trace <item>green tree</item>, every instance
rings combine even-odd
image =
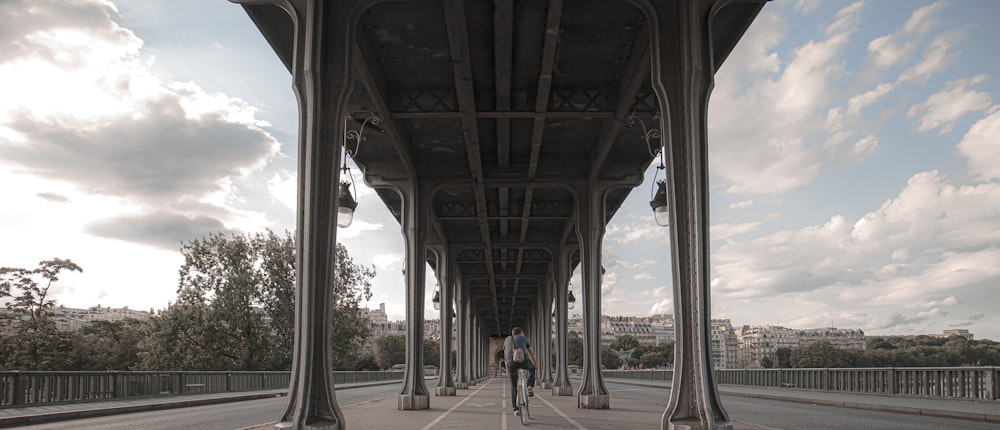
[[[131,318],[118,321],[95,321],[73,335],[72,370],[143,370],[140,364],[139,345],[146,336],[146,325],[141,321]]]
[[[333,352],[334,368],[340,370],[348,370],[353,368],[357,358],[356,353],[361,343],[369,336],[370,328],[368,321],[361,314],[360,303],[371,298],[371,280],[376,274],[374,266],[363,266],[356,263],[350,256],[346,247],[338,243],[336,249],[336,283],[332,286],[333,308],[333,319],[332,336],[337,341],[333,342]]]
[[[2,322],[5,329],[0,332],[7,333],[0,338],[0,361],[7,370],[61,370],[71,368],[66,351],[71,350],[72,343],[69,335],[58,330],[49,312],[55,305],[55,301],[48,297],[50,288],[59,278],[59,274],[64,270],[82,272],[81,268],[70,260],[57,258],[40,262],[37,268],[31,270],[20,268],[4,267],[0,269],[0,298],[11,297],[6,306],[9,312],[8,319]]]
[[[805,347],[796,349],[791,351],[790,360],[792,367],[799,368],[809,368],[846,367],[847,361],[843,351],[827,341],[817,341]]]
[[[574,331],[570,331],[567,338],[567,364],[581,366],[583,365],[583,339]]]
[[[281,235],[269,231],[250,235],[230,235],[216,234],[184,244],[181,250],[186,262],[181,266],[177,301],[150,320],[150,337],[144,342],[143,365],[150,369],[191,370],[286,370],[290,368],[293,343],[296,271],[296,248],[294,238],[288,231]],[[370,280],[375,274],[374,269],[355,264],[344,247],[338,243],[335,256],[335,283],[331,286],[333,367],[339,370],[352,369],[357,358],[355,354],[360,341],[368,335],[368,325],[360,313],[359,303],[370,298]]]
[[[630,335],[623,335],[616,338],[614,342],[610,344],[611,349],[619,351],[628,350],[639,348],[640,344],[638,340],[634,337]]]
[[[622,361],[616,352],[611,349],[610,346],[603,346],[600,348],[601,354],[601,363],[604,368],[609,369],[619,369],[622,365]]]
[[[374,356],[369,355],[365,355],[356,361],[354,370],[359,371],[375,371],[380,370],[376,360]]]
[[[649,369],[661,367],[667,364],[665,358],[662,353],[658,352],[646,352],[640,356],[639,360],[644,368]]]
[[[401,335],[383,335],[375,340],[375,358],[380,368],[384,369],[388,369],[397,364],[401,364],[405,363],[405,355],[406,349],[405,336]]]
[[[440,363],[440,345],[438,341],[431,339],[424,339],[423,344],[423,361],[424,365],[431,365],[438,367]]]
[[[776,360],[777,358],[777,367],[782,368],[791,368],[791,357],[792,349],[787,347],[776,348],[775,355]]]

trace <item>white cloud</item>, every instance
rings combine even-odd
[[[908,112],[908,118],[919,117],[917,130],[924,131],[940,128],[939,133],[943,134],[950,131],[955,122],[966,114],[987,109],[993,104],[990,94],[973,90],[971,87],[982,82],[986,79],[986,75],[979,75],[971,78],[952,81],[947,83],[941,91],[930,96],[923,102],[912,106]]]
[[[1000,266],[987,262],[991,258],[1000,258],[1000,232],[996,228],[996,219],[1000,219],[1000,182],[969,186],[954,186],[937,172],[925,172],[913,176],[900,194],[852,224],[845,217],[835,216],[827,223],[796,230],[788,230],[751,240],[726,244],[713,254],[714,291],[726,297],[772,297],[779,294],[801,292],[807,294],[835,287],[839,296],[855,300],[861,298],[874,299],[873,291],[891,291],[890,296],[899,303],[899,294],[906,292],[907,300],[943,289],[1000,281]],[[883,267],[891,258],[895,266],[886,272]],[[904,248],[915,249],[921,252],[899,252]]]
[[[929,77],[948,68],[957,60],[959,53],[950,51],[960,39],[964,37],[964,31],[960,29],[956,29],[941,34],[935,37],[925,51],[922,60],[918,64],[903,72],[898,79],[897,83],[911,82],[920,83],[926,82]]]
[[[876,38],[869,42],[868,49],[871,60],[878,68],[885,68],[894,65],[908,58],[916,48],[916,42],[899,43],[897,35],[887,35]]]
[[[878,139],[872,135],[868,135],[855,143],[851,152],[852,159],[859,160],[874,152],[878,147]]]
[[[862,94],[850,98],[848,102],[848,114],[855,116],[860,115],[862,109],[885,97],[893,89],[894,85],[889,83],[881,83],[875,88]]]
[[[791,60],[778,76],[756,70],[745,70],[728,64],[744,55],[753,54],[751,62],[763,57],[784,35],[786,23],[777,14],[753,23],[744,39],[749,48],[743,52],[743,44],[739,45],[731,58],[717,74],[717,83],[709,110],[711,147],[710,160],[712,174],[725,182],[725,191],[731,193],[778,194],[803,186],[818,176],[821,164],[817,148],[803,138],[822,130],[833,91],[830,87],[834,79],[843,73],[842,54],[850,36],[857,28],[862,2],[857,2],[840,10],[831,24],[825,28],[825,39],[806,43],[794,50]],[[767,121],[746,121],[751,112],[754,117],[767,118]]]
[[[403,259],[403,255],[395,253],[389,254],[382,254],[378,255],[373,259],[373,263],[377,268],[391,270],[399,267]]]
[[[740,209],[749,207],[753,205],[753,200],[744,200],[746,201],[737,202],[730,204],[729,207],[731,209]]]
[[[269,191],[273,198],[285,205],[289,209],[294,210],[297,206],[297,177],[295,173],[284,169],[279,169],[272,177],[268,184]]]
[[[993,106],[989,114],[975,123],[965,135],[957,147],[959,153],[967,158],[968,170],[971,176],[983,180],[987,180],[1000,178],[1000,106]]]
[[[915,33],[920,34],[925,33],[936,24],[935,14],[939,12],[941,8],[945,6],[947,2],[939,1],[929,5],[916,9],[904,25],[903,31],[907,33]]]
[[[711,240],[723,240],[731,238],[731,237],[751,232],[755,230],[760,226],[760,222],[749,222],[751,223],[729,224],[723,223],[713,224],[710,230]]]
[[[819,0],[797,0],[794,7],[794,11],[805,14],[813,11],[819,6],[820,2]]]
[[[935,13],[945,6],[945,2],[937,2],[932,4],[916,9],[903,26],[891,34],[875,38],[868,44],[868,49],[870,61],[880,68],[885,68],[906,60],[915,50],[918,41],[913,39],[927,33],[937,22]],[[905,37],[911,39],[904,41]]]
[[[608,226],[605,236],[605,241],[609,243],[627,244],[634,243],[645,240],[652,240],[662,243],[666,243],[669,234],[668,230],[655,224],[649,216],[649,219],[638,222],[630,223],[613,223]]]

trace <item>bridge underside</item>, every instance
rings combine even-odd
[[[328,388],[328,329],[321,324],[328,316],[329,257],[336,238],[335,217],[344,146],[380,199],[400,222],[406,239],[408,342],[407,376],[399,402],[400,409],[424,409],[431,402],[420,372],[425,263],[430,262],[440,282],[442,329],[451,334],[450,311],[454,302],[458,335],[456,377],[443,371],[437,394],[446,396],[483,378],[492,355],[487,338],[507,335],[513,326],[525,327],[540,353],[540,382],[560,394],[574,394],[565,373],[566,291],[571,268],[581,264],[586,353],[583,383],[575,392],[581,408],[609,408],[599,366],[601,244],[603,229],[664,146],[671,231],[678,341],[674,387],[663,428],[728,428],[730,423],[716,396],[708,356],[708,252],[706,107],[713,75],[764,4],[760,1],[700,0],[677,1],[533,0],[328,1],[310,0],[232,0],[241,3],[291,73],[300,105],[299,186],[299,289],[296,358],[289,406],[282,417],[283,426],[344,428],[343,419]],[[630,115],[663,132],[663,140],[645,140],[643,127],[626,127]],[[549,363],[552,309],[556,320],[556,363]],[[442,354],[442,368],[451,368],[450,354]]]

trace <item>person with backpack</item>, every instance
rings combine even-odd
[[[519,327],[513,327],[511,336],[506,338],[504,342],[504,354],[508,376],[509,376],[511,385],[511,402],[515,415],[520,413],[517,407],[516,397],[517,387],[518,369],[523,368],[527,370],[529,375],[527,383],[529,396],[534,396],[533,389],[535,382],[535,364],[537,360],[528,338],[523,334],[523,330]]]

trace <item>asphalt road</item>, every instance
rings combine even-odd
[[[760,430],[821,430],[825,429],[878,430],[997,430],[1000,426],[957,419],[939,418],[897,413],[872,411],[732,396],[723,396],[723,403],[731,418],[738,427]],[[288,400],[284,397],[178,409],[118,415],[21,427],[25,429],[138,430],[194,429],[217,430],[231,430],[257,426],[275,421]],[[668,394],[665,389],[610,383],[606,383],[612,397],[622,397],[648,404],[651,409],[665,409]],[[337,397],[340,405],[345,406],[397,395],[400,389],[400,384],[338,390]]]
[[[735,424],[743,423],[758,427],[762,430],[819,430],[823,429],[878,430],[998,430],[999,425],[956,419],[930,417],[899,413],[862,410],[773,400],[723,395],[722,400],[724,407]],[[605,383],[613,398],[624,397],[646,403],[654,404],[665,409],[668,395],[666,389],[661,389],[610,383]]]
[[[125,414],[20,427],[24,429],[125,430],[164,430],[187,429],[212,430],[230,430],[256,426],[277,420],[287,401],[286,397],[245,401],[176,409]],[[336,396],[341,407],[385,397],[397,395],[402,387],[398,384],[338,390]]]

